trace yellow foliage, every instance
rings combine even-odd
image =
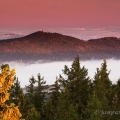
[[[15,106],[14,103],[12,103],[8,106],[5,102],[7,101],[5,100],[9,100],[9,95],[8,90],[10,90],[13,82],[14,81],[15,69],[10,70],[9,66],[8,65],[4,65],[6,66],[2,67],[0,75],[0,120],[20,120],[21,115],[22,116],[18,108],[18,106]]]

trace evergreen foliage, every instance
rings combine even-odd
[[[116,84],[112,84],[111,80],[109,78],[110,72],[107,68],[107,64],[106,60],[103,60],[101,67],[96,69],[96,72],[93,79],[90,79],[88,75],[88,71],[85,67],[80,64],[79,56],[77,56],[73,62],[70,68],[69,67],[65,65],[63,72],[65,76],[64,78],[61,74],[60,77],[56,79],[55,83],[52,85],[46,85],[46,82],[43,76],[42,78],[40,74],[37,75],[37,80],[33,75],[29,80],[29,84],[30,85],[26,86],[27,94],[23,93],[19,80],[15,76],[14,80],[14,84],[13,82],[12,89],[9,91],[10,95],[10,100],[5,102],[8,103],[13,102],[17,105],[18,105],[21,112],[23,116],[26,120],[115,120],[113,119],[118,120],[120,119],[120,110],[119,112],[120,106],[120,80],[119,78]],[[2,74],[0,74],[0,84],[1,85],[3,79],[1,79],[2,78]],[[0,68],[3,69],[8,66],[6,65],[5,65]],[[8,77],[6,77],[6,80],[8,80]],[[51,89],[48,88],[51,87]]]
[[[27,94],[26,95],[28,96],[30,103],[35,103],[34,97],[35,89],[35,85],[36,81],[33,75],[29,80],[29,84],[30,83],[27,87],[26,85]]]
[[[66,65],[65,67],[63,71],[63,72],[67,77],[66,81],[65,79],[61,80],[60,78],[60,82],[64,84],[63,85],[67,90],[68,92],[69,90],[69,101],[74,105],[76,105],[77,103],[78,107],[77,113],[79,113],[79,115],[83,115],[83,114],[82,110],[83,112],[86,106],[87,106],[87,102],[88,98],[91,93],[91,81],[89,77],[88,76],[88,70],[83,66],[82,68],[80,65],[79,57],[78,55],[74,61],[73,61],[71,69],[70,67],[69,69]]]
[[[52,101],[53,106],[56,107],[57,106],[60,95],[60,85],[58,79],[57,77],[56,80],[54,84],[52,85],[53,87],[49,90],[53,92],[49,93],[50,95],[50,97]]]
[[[35,81],[37,82],[37,86],[35,86],[35,91],[34,89],[35,93],[34,91],[34,97],[35,103],[34,104],[37,111],[41,112],[42,107],[46,99],[45,100],[45,95],[48,93],[44,91],[46,90],[44,89],[48,89],[47,88],[46,84],[45,86],[46,82],[44,79],[44,77],[41,77],[40,73],[36,76],[39,78]]]
[[[79,113],[77,112],[78,110],[78,104],[75,104],[71,102],[70,97],[70,91],[67,90],[69,89],[66,89],[63,91],[62,92],[59,99],[58,105],[56,109],[55,120],[74,120],[72,119],[77,120],[81,120],[79,116]]]
[[[10,98],[12,102],[14,102],[15,104],[20,106],[20,104],[23,104],[21,103],[22,102],[22,99],[24,95],[23,95],[23,91],[20,85],[20,83],[19,81],[18,78],[16,78],[16,76],[14,77],[14,81],[10,91],[10,94],[11,94]],[[22,105],[21,106],[22,106]]]
[[[97,72],[95,74],[93,84],[94,88],[93,88],[97,95],[98,99],[102,102],[102,107],[101,105],[102,108],[100,109],[107,109],[105,110],[110,109],[108,107],[110,104],[110,97],[112,93],[111,92],[111,86],[112,84],[109,78],[109,73],[111,72],[108,72],[107,68],[107,64],[105,59],[101,65],[101,68],[99,68],[101,69],[97,68]]]

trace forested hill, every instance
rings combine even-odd
[[[78,54],[80,57],[80,59],[86,59],[84,60],[91,59],[95,59],[114,58],[119,59],[120,57],[120,39],[119,39],[115,37],[107,37],[96,39],[85,40],[81,40],[76,38],[56,33],[52,33],[40,31],[33,33],[24,37],[11,39],[4,40],[0,40],[0,60],[3,61],[20,60],[22,59],[23,61],[45,60],[54,60],[58,61],[63,60],[73,60]]]

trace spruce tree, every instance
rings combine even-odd
[[[25,117],[26,113],[27,115],[27,110],[25,110],[25,106],[26,102],[25,104],[26,99],[25,101],[25,96],[23,92],[23,90],[20,85],[20,83],[18,79],[19,78],[15,76],[14,79],[14,80],[13,84],[9,93],[10,93],[10,101],[8,102],[14,102],[15,104],[15,105],[19,106],[19,108],[23,116],[24,119]]]
[[[34,102],[35,107],[38,112],[41,112],[42,107],[44,103],[46,100],[46,96],[47,92],[45,91],[47,88],[46,81],[45,81],[43,76],[42,78],[39,72],[37,76],[38,80],[37,78],[36,83],[37,85],[35,87],[35,91],[34,95],[35,103]]]
[[[20,106],[20,105],[22,101],[23,95],[24,97],[23,91],[20,85],[20,83],[18,79],[18,77],[17,79],[15,75],[14,80],[14,81],[10,91],[10,95],[12,95],[10,97],[11,101],[15,103],[15,104]]]
[[[42,112],[43,106],[45,101],[46,103],[46,96],[47,92],[46,91],[47,87],[46,82],[44,79],[44,77],[41,77],[40,73],[38,73],[37,78],[36,80],[34,76],[31,77],[29,81],[31,83],[27,86],[26,87],[27,91],[26,98],[26,103],[30,104],[28,107],[26,104],[26,108],[28,108],[28,110],[32,112],[30,109],[31,109],[30,106],[33,106],[35,112],[36,110],[37,114],[33,114],[35,115],[39,114],[42,118],[43,114]]]
[[[120,103],[120,79],[118,79],[117,84],[114,84],[112,88],[113,94],[112,93],[112,98],[115,96],[117,96],[118,101],[117,99],[116,101],[119,105]],[[112,101],[112,103],[113,103],[113,102]]]
[[[117,83],[113,85],[112,86],[112,92],[110,100],[111,102],[110,107],[111,105],[111,110],[116,112],[114,113],[116,114],[111,115],[111,119],[109,120],[116,119],[120,119],[120,112],[119,114],[120,106],[120,79],[118,79]]]
[[[64,88],[66,89],[62,90],[59,98],[59,102],[58,102],[54,116],[54,119],[57,120],[81,120],[82,117],[81,116],[77,111],[78,111],[78,104],[75,104],[71,102],[70,97],[71,99],[70,93],[71,95],[70,91],[67,90],[69,89]]]
[[[107,100],[106,96],[102,96],[102,101],[100,100],[97,93],[95,92],[97,91],[93,91],[93,93],[88,100],[88,105],[86,107],[85,112],[84,110],[85,118],[83,119],[88,120],[108,120],[109,116],[106,116],[108,115],[103,113],[109,109],[104,109],[103,106],[106,105],[104,106],[108,105],[108,98]]]
[[[105,59],[101,65],[101,68],[99,68],[101,69],[97,68],[97,72],[95,74],[93,82],[94,89],[96,92],[98,96],[99,100],[103,101],[102,100],[102,97],[105,95],[109,101],[111,93],[111,89],[112,83],[109,78],[110,71],[107,70],[107,63]],[[110,100],[109,103],[110,105]]]
[[[43,104],[42,111],[42,120],[54,120],[56,119],[55,115],[56,117],[56,111],[57,107],[54,107],[51,99],[49,97],[44,105]]]
[[[88,71],[84,66],[82,67],[81,68],[80,63],[79,56],[77,56],[73,62],[72,65],[71,69],[70,67],[69,69],[66,65],[63,71],[64,74],[66,75],[67,79],[66,79],[61,76],[60,77],[60,82],[62,83],[63,87],[64,87],[69,91],[70,95],[69,101],[74,105],[76,106],[77,104],[78,108],[77,112],[79,115],[83,115],[83,112],[87,105],[87,101],[89,97],[89,96],[91,93],[91,82],[88,76]]]
[[[36,81],[33,75],[29,80],[29,83],[31,83],[27,86],[26,87],[27,92],[26,95],[28,98],[30,103],[34,104],[35,102],[34,96],[35,90],[35,85]]]
[[[31,103],[31,107],[30,105],[29,108],[27,112],[28,112],[28,116],[27,114],[26,120],[42,120],[40,114]]]
[[[98,110],[99,108],[101,113],[102,111],[101,115],[102,113],[102,117],[101,120],[104,119],[108,120],[109,118],[110,120],[110,115],[105,114],[107,113],[104,114],[104,110],[105,111],[113,110],[112,109],[110,105],[111,97],[110,98],[112,91],[111,93],[112,89],[112,83],[109,78],[110,71],[107,70],[107,63],[105,59],[101,65],[101,68],[99,68],[101,69],[97,68],[97,72],[95,74],[93,82],[93,92],[95,92],[96,99],[98,100],[101,105],[101,108],[100,108],[96,106],[98,105],[94,106],[94,109]],[[94,99],[93,102],[95,102]]]
[[[50,97],[52,101],[53,106],[55,107],[58,103],[58,102],[60,95],[60,85],[57,77],[56,76],[56,80],[54,84],[53,83],[51,90],[50,88],[51,93],[49,93],[50,95]]]
[[[44,111],[42,111],[43,113],[44,120],[52,120],[56,119],[56,113],[58,112],[57,109],[58,111],[58,106],[60,94],[60,87],[58,79],[56,77],[56,80],[54,84],[49,86],[49,87],[53,87],[48,91],[51,91],[47,94],[48,98],[45,104],[44,105],[42,110]]]

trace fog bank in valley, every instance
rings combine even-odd
[[[37,74],[40,73],[43,78],[44,76],[44,80],[46,80],[46,84],[53,84],[55,82],[56,78],[56,75],[58,78],[59,74],[62,74],[64,76],[62,73],[62,69],[64,69],[64,65],[67,65],[70,69],[72,62],[73,61],[66,61],[64,62],[56,62],[42,63],[38,62],[30,64],[21,63],[15,62],[10,62],[6,64],[9,64],[10,68],[15,68],[16,70],[16,75],[21,83],[21,86],[24,87],[24,86],[29,84],[29,78],[33,75],[37,80]],[[107,59],[108,71],[110,71],[110,76],[109,74],[110,80],[113,82],[111,83],[116,83],[116,82],[120,77],[120,70],[119,72],[120,66],[120,60],[109,59],[108,61]],[[88,69],[88,77],[89,75],[91,79],[93,79],[96,71],[97,66],[99,68],[100,68],[102,63],[103,63],[103,60],[91,60],[87,61],[80,61],[81,67],[84,66]],[[1,65],[4,64],[6,63],[1,63]]]

